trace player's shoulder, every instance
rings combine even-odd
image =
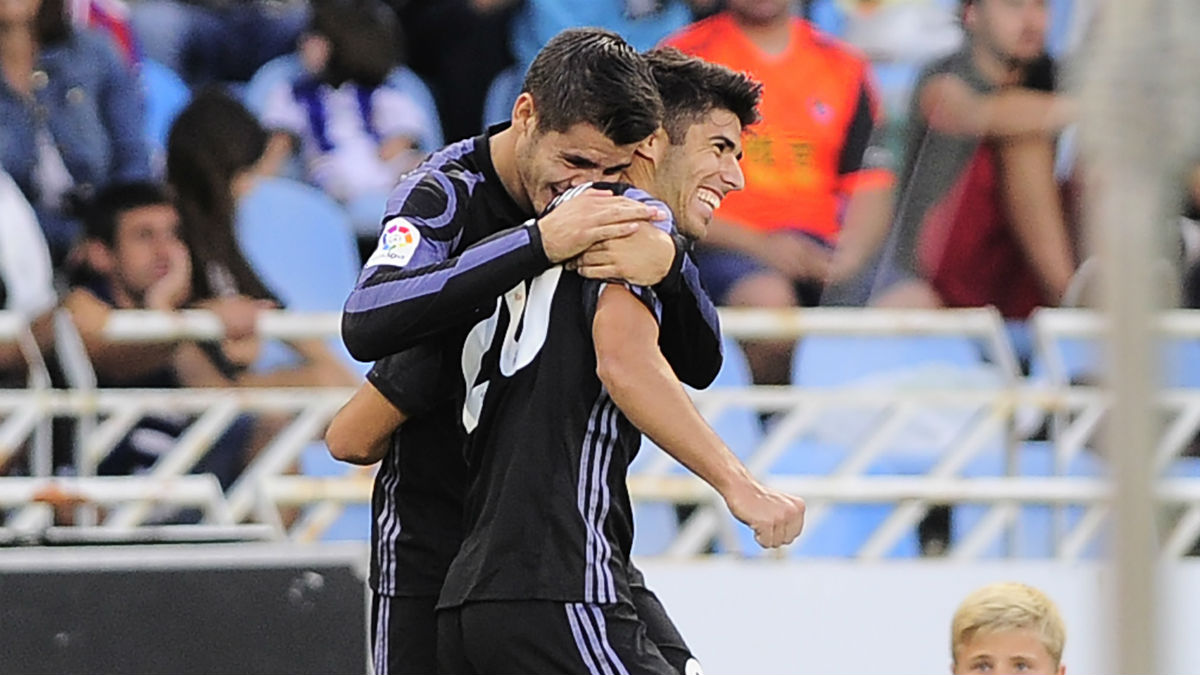
[[[450,145],[432,154],[416,167],[402,177],[388,197],[384,220],[401,217],[417,220],[435,220],[440,223],[449,223],[456,219],[467,203],[474,187],[479,181],[473,154],[475,150],[474,139],[467,139]]]

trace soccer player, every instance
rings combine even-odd
[[[776,546],[791,542],[802,528],[803,501],[768,489],[753,479],[695,409],[658,345],[662,305],[652,288],[591,280],[556,266],[509,291],[493,313],[470,330],[461,359],[468,392],[462,416],[468,432],[465,539],[448,572],[438,607],[439,668],[447,673],[675,673],[674,668],[653,643],[635,609],[629,569],[633,521],[625,479],[628,466],[641,443],[639,429],[720,492],[733,514],[752,525],[760,545]],[[683,234],[699,239],[723,197],[744,183],[738,162],[743,127],[755,121],[760,87],[746,76],[672,52],[656,52],[650,58],[666,110],[665,128],[641,145],[624,178],[661,194],[673,208]],[[605,183],[604,188],[664,207],[640,188]],[[747,514],[762,507],[781,515],[760,524]],[[554,202],[560,208],[588,189],[581,185]]]
[[[371,585],[374,590],[372,631],[376,672],[433,672],[434,606],[445,570],[461,543],[462,493],[466,487],[458,407],[449,403],[457,388],[429,385],[461,382],[461,365],[443,361],[442,341],[454,342],[453,325],[495,301],[515,280],[540,274],[572,235],[575,248],[629,229],[619,223],[656,217],[658,210],[599,191],[575,201],[599,212],[557,210],[534,223],[517,227],[561,189],[618,172],[634,152],[628,139],[643,140],[659,123],[661,104],[643,60],[614,35],[596,30],[567,31],[549,44],[531,70],[526,94],[515,104],[512,127],[455,145],[433,156],[393,196],[380,248],[368,263],[358,294],[360,313],[346,321],[346,339],[359,358],[373,358],[418,343],[417,347],[379,361],[368,376],[368,381],[332,422],[326,439],[337,458],[367,465],[384,458],[375,486]],[[695,386],[705,387],[720,369],[720,343],[715,314],[694,273],[684,275],[682,248],[660,230],[644,226],[636,234],[609,241],[589,257],[589,271],[655,285],[680,329],[662,334],[681,378]],[[683,642],[663,630],[665,642]],[[438,344],[419,344],[432,335]],[[640,596],[657,602],[647,590]],[[627,156],[617,143],[629,145]]]
[[[1056,605],[1038,589],[1020,583],[997,583],[978,589],[965,598],[953,617],[951,631],[952,674],[957,675],[984,674],[1065,675],[1065,666],[1062,661],[1066,630]]]

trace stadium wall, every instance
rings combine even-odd
[[[703,664],[706,675],[925,675],[949,673],[949,622],[958,603],[971,589],[998,580],[1022,581],[1043,589],[1059,603],[1069,630],[1064,658],[1069,675],[1115,675],[1109,648],[1115,643],[1105,626],[1112,573],[1098,563],[1016,562],[891,562],[881,563],[711,560],[681,562],[641,561],[642,569]],[[1164,567],[1160,643],[1162,672],[1178,675],[1200,675],[1200,651],[1194,629],[1200,625],[1200,562],[1182,562]],[[1146,630],[1143,626],[1129,625],[1122,630]]]

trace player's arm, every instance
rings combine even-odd
[[[405,204],[415,203],[426,212],[439,213],[437,217],[406,215],[403,209],[391,220],[401,218],[400,225],[410,229],[411,242],[384,248],[388,222],[381,237],[381,247],[372,256],[345,304],[342,321],[342,336],[351,355],[362,361],[375,360],[412,346],[447,329],[479,319],[491,309],[499,296],[521,281],[533,277],[551,266],[573,257],[600,240],[632,234],[642,222],[661,217],[655,209],[632,200],[592,190],[566,202],[542,218],[500,232],[470,246],[457,255],[451,255],[454,243],[463,232],[447,231],[443,222],[450,200],[434,180],[418,185],[420,197],[409,197]]]
[[[716,309],[708,295],[701,286],[696,266],[687,254],[692,243],[680,234],[670,234],[658,228],[643,228],[630,236],[607,240],[594,245],[567,267],[575,268],[581,276],[593,279],[620,279],[635,285],[652,286],[661,302],[664,316],[659,343],[677,377],[687,385],[697,388],[705,388],[714,380],[723,362],[719,322]],[[660,202],[648,202],[666,209]]]
[[[1034,134],[1055,134],[1075,119],[1075,106],[1072,100],[1058,94],[1017,87],[1005,89],[992,94],[981,94],[975,91],[959,76],[947,73],[934,76],[922,85],[918,93],[918,105],[922,116],[933,130],[952,135],[992,138],[1008,138]]]
[[[360,465],[370,465],[383,459],[387,451],[389,438],[406,419],[404,413],[395,407],[369,380],[360,385],[351,398],[332,419],[324,437],[331,454],[337,460]]]
[[[753,528],[758,542],[767,548],[791,543],[803,527],[804,501],[765,487],[754,478],[699,414],[658,348],[658,324],[648,308],[629,290],[622,286],[606,285],[600,294],[593,321],[593,339],[596,351],[598,375],[615,403],[634,424],[674,458],[718,491],[736,517]]]
[[[439,378],[442,353],[434,344],[424,344],[376,362],[367,375],[367,379],[332,419],[325,435],[325,440],[333,458],[354,464],[368,465],[381,460],[387,454],[389,437],[410,417],[424,414],[447,398],[447,389]]]

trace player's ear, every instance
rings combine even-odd
[[[635,154],[653,163],[657,164],[663,150],[668,142],[666,133],[662,126],[659,126],[653,134],[641,142],[635,150]]]
[[[537,119],[536,105],[531,94],[527,92],[523,92],[518,97],[513,106],[512,115],[512,124],[515,130],[519,133],[525,133],[532,130],[536,127]]]

